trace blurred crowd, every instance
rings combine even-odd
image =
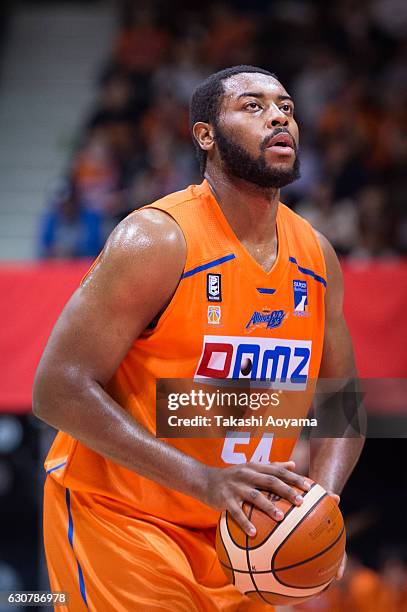
[[[300,126],[301,179],[283,190],[282,200],[304,216],[331,241],[339,253],[360,258],[391,257],[407,252],[407,213],[403,198],[406,191],[407,131],[407,97],[403,85],[407,77],[407,3],[401,0],[290,0],[205,2],[205,9],[193,2],[143,2],[135,0],[123,3],[116,40],[97,84],[95,105],[81,129],[66,175],[51,197],[41,226],[40,252],[43,257],[96,256],[113,226],[131,211],[200,179],[188,125],[188,103],[193,88],[206,76],[219,69],[241,63],[258,65],[276,73],[296,101],[296,116]]]
[[[386,549],[383,553],[377,572],[363,565],[355,558],[349,557],[344,577],[338,582],[334,581],[330,587],[318,597],[298,606],[293,607],[291,612],[403,612],[407,611],[407,566],[403,561],[401,554],[397,550]],[[289,612],[290,609],[283,608],[285,612]]]

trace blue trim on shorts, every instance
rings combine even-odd
[[[78,569],[78,575],[80,590],[82,597],[87,608],[88,608],[84,579],[82,569],[78,560],[75,553],[73,546],[73,533],[74,529],[72,516],[71,512],[70,501],[70,490],[66,487],[66,500],[68,515],[68,534],[67,532],[69,542],[74,554]]]
[[[306,275],[310,275],[315,280],[321,283],[322,283],[326,288],[327,284],[326,280],[322,277],[316,274],[311,270],[306,268],[304,268],[298,264],[296,259],[293,257],[289,257],[290,262],[295,264],[300,272]]]
[[[208,263],[201,265],[186,272],[181,276],[181,280],[182,279],[189,277],[200,272],[216,266],[236,258],[235,254],[232,253],[228,255]]]
[[[56,470],[64,466],[65,464],[66,466],[67,461],[64,462],[46,471],[47,474],[49,474],[55,470]]]

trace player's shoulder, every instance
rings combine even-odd
[[[114,279],[120,276],[131,285],[133,277],[137,278],[142,274],[146,277],[155,277],[167,280],[173,278],[179,280],[185,265],[187,251],[184,236],[179,226],[171,216],[162,210],[150,209],[143,209],[129,215],[116,226],[110,235],[101,253],[88,272],[82,280],[82,286],[102,276]]]
[[[186,246],[184,236],[180,227],[173,217],[163,210],[152,208],[144,208],[131,214],[118,224],[111,234],[107,241],[104,249],[106,253],[124,259],[138,258],[146,256],[151,258],[160,257],[185,257]]]
[[[184,189],[171,193],[159,199],[152,203],[148,204],[139,210],[156,209],[167,211],[171,214],[171,211],[176,208],[187,204],[193,201],[199,200],[207,190],[206,185],[203,183],[199,185],[190,185]]]

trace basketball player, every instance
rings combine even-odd
[[[293,101],[276,77],[261,68],[241,66],[214,73],[195,90],[191,104],[191,126],[204,180],[130,215],[113,231],[103,251],[64,310],[53,331],[39,366],[34,387],[34,413],[59,431],[47,458],[44,509],[44,538],[51,588],[70,593],[69,610],[119,611],[164,610],[176,612],[263,610],[263,604],[254,603],[229,584],[216,557],[215,530],[220,511],[227,509],[250,536],[254,529],[241,508],[245,500],[280,520],[276,507],[257,490],[266,489],[298,505],[302,503],[291,484],[306,492],[307,486],[290,459],[295,439],[200,439],[160,439],[155,438],[155,382],[156,378],[232,377],[231,365],[241,344],[248,341],[258,347],[279,340],[289,349],[289,371],[306,378],[328,377],[344,379],[356,376],[351,342],[342,313],[343,286],[339,264],[330,244],[305,221],[279,202],[279,189],[299,177],[298,134]],[[333,494],[339,495],[361,452],[359,439],[326,439],[311,451],[310,476]],[[244,332],[254,313],[266,309],[285,313],[274,326],[253,325],[249,338]],[[215,351],[233,353],[220,364],[209,357]]]

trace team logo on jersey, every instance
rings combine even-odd
[[[221,307],[216,305],[209,305],[208,308],[208,324],[214,324],[212,325],[220,324],[221,318]]]
[[[293,286],[294,308],[294,314],[297,316],[309,316],[308,307],[308,294],[307,281],[297,280],[293,280]]]
[[[222,301],[221,286],[221,274],[213,274],[207,273],[207,300],[213,302],[218,302]]]
[[[283,310],[277,310],[271,311],[268,309],[263,309],[261,312],[255,311],[247,324],[245,329],[250,331],[255,327],[265,327],[266,329],[270,329],[275,328],[281,326],[286,314]]]
[[[226,336],[204,335],[202,351],[194,377],[198,379],[232,379],[248,379],[252,381],[250,385],[256,387],[266,386],[281,389],[292,389],[301,390],[306,388],[310,364],[312,344],[311,340],[297,340],[273,338]]]

